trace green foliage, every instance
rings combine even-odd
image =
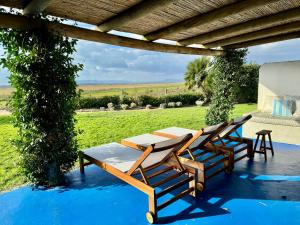
[[[143,106],[150,105],[155,107],[159,106],[160,102],[161,103],[159,98],[147,95],[140,95],[142,96],[138,96],[137,101],[138,105]]]
[[[160,97],[160,103],[177,102],[182,102],[183,105],[195,105],[195,102],[198,100],[204,100],[204,96],[200,94],[180,94],[178,95],[168,95]]]
[[[205,82],[207,77],[210,75],[210,58],[206,57],[202,57],[192,61],[188,64],[184,79],[185,79],[185,85],[190,89],[195,89],[200,91],[205,97],[205,98],[209,99],[211,95],[211,90],[209,85]]]
[[[78,72],[82,69],[82,65],[74,65],[72,55],[75,51],[75,47],[76,41],[50,32],[42,27],[36,29],[24,31],[5,29],[0,29],[0,40],[4,48],[4,56],[1,60],[1,65],[7,68],[10,73],[10,83],[15,89],[10,101],[10,105],[14,118],[14,124],[18,129],[18,135],[14,137],[14,141],[15,145],[21,154],[21,165],[25,174],[28,179],[36,184],[51,185],[56,185],[62,181],[63,173],[69,170],[73,165],[77,157],[77,150],[78,146],[76,136],[74,115],[78,94],[76,91],[76,86],[75,78]]]
[[[251,64],[244,64],[241,69],[241,71],[238,77],[237,78],[238,85],[237,86],[236,93],[237,101],[240,103],[255,103],[257,102],[258,92],[259,69],[261,67],[257,64],[253,63]]]
[[[247,54],[247,49],[243,49],[239,50],[228,50],[225,56],[218,56],[214,57],[213,66],[214,75],[213,80],[213,94],[210,106],[205,118],[208,125],[212,125],[228,120],[230,112],[233,108],[236,101],[236,96],[235,96],[238,83],[237,81],[239,76],[241,72],[242,65],[244,64],[245,58]]]
[[[107,107],[108,102],[109,103],[114,103],[112,104],[116,105],[120,104],[120,97],[118,96],[105,96],[101,97],[97,97],[99,98],[94,97],[86,98],[87,97],[81,98],[79,99],[79,103],[77,108],[80,109],[87,109],[94,108]]]

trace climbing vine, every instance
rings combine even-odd
[[[14,124],[18,129],[18,138],[13,141],[15,145],[21,154],[21,165],[25,174],[29,180],[36,184],[51,185],[57,185],[63,181],[63,174],[73,166],[77,158],[77,152],[78,146],[76,138],[75,121],[74,117],[76,104],[78,96],[75,79],[78,72],[82,69],[82,65],[78,64],[74,64],[72,56],[75,51],[76,40],[71,39],[49,31],[44,27],[39,27],[34,29],[28,30],[0,29],[0,41],[4,49],[4,53],[0,62],[2,66],[7,68],[10,73],[10,83],[15,90],[10,101],[10,105],[14,119]]]
[[[213,84],[214,88],[210,106],[206,115],[206,124],[211,125],[226,121],[228,120],[230,113],[233,108],[236,101],[236,95],[235,95],[238,83],[238,77],[241,72],[242,66],[245,61],[245,57],[247,54],[248,49],[242,49],[238,50],[228,50],[225,56],[218,56],[214,57],[213,64],[214,75],[213,80]]]

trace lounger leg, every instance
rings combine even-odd
[[[153,191],[153,193],[150,197],[150,194],[148,198],[149,204],[149,210],[146,214],[146,217],[149,223],[155,223],[155,222],[157,218],[157,200],[155,195],[155,191]]]
[[[230,152],[229,155],[229,161],[231,170],[235,169],[234,168],[234,152]]]
[[[192,191],[191,194],[193,197],[197,197],[197,191],[198,193],[197,187],[198,175],[198,171],[199,170],[195,169],[195,173],[193,174],[189,173],[189,176],[191,176],[195,178],[189,182],[189,188],[193,187],[194,189],[193,193]]]
[[[225,173],[229,174],[232,173],[232,169],[230,161],[229,156],[228,157],[226,153],[224,156],[225,159],[226,157],[226,160],[224,162],[224,169]]]
[[[197,186],[196,186],[198,190],[199,191],[203,191],[205,188],[205,175],[206,177],[205,172],[205,168],[204,171],[197,171]]]
[[[84,174],[84,160],[80,151],[79,156],[80,169],[80,173],[83,174]]]
[[[254,155],[253,150],[253,141],[251,140],[247,140],[247,154],[248,158],[252,159]]]

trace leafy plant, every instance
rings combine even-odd
[[[51,32],[42,26],[31,30],[26,30],[0,29],[0,40],[4,49],[4,55],[1,59],[1,65],[7,68],[10,73],[10,83],[15,89],[10,101],[10,104],[14,118],[14,124],[18,129],[18,135],[14,140],[15,145],[21,154],[23,171],[29,180],[36,184],[51,185],[56,185],[63,181],[63,174],[71,168],[76,160],[78,146],[76,138],[77,133],[74,127],[76,122],[74,117],[78,96],[75,79],[78,72],[82,69],[82,65],[73,63],[72,55],[75,51],[76,40],[70,39]]]
[[[211,90],[209,85],[205,82],[207,77],[210,75],[210,62],[211,62],[210,58],[206,57],[202,57],[194,60],[188,64],[184,79],[185,79],[185,84],[189,89],[193,89],[198,90],[204,95],[205,99],[209,99],[211,95]]]
[[[253,63],[249,64],[245,64],[242,66],[240,75],[236,78],[238,83],[236,93],[237,101],[240,103],[255,103],[257,102],[258,92],[259,69],[261,67],[257,64]]]
[[[228,120],[230,112],[233,108],[236,101],[236,91],[238,83],[238,76],[240,75],[245,59],[246,54],[247,56],[247,49],[242,49],[240,50],[227,50],[226,55],[224,56],[218,56],[214,57],[213,64],[214,77],[213,78],[213,94],[211,102],[205,119],[207,124],[210,125],[216,124]]]
[[[81,97],[78,104],[77,109],[89,109],[94,108],[107,107],[108,103],[113,103],[114,105],[118,105],[122,102],[121,101],[119,96],[104,96],[102,97],[91,97],[85,98],[87,97]]]

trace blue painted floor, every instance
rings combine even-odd
[[[159,223],[164,224],[239,225],[260,225],[300,225],[300,146],[275,143],[275,155],[273,159],[270,153],[265,164],[263,156],[256,156],[253,162],[245,159],[236,164],[233,175],[220,175],[209,183],[206,190],[195,200],[189,196],[173,204],[159,212]],[[148,224],[145,215],[147,211],[147,197],[141,192],[117,179],[95,166],[89,166],[86,170],[86,176],[81,176],[78,170],[71,172],[68,176],[70,184],[67,188],[59,188],[48,190],[33,189],[28,186],[6,193],[0,194],[0,225],[63,225],[67,224],[74,225],[86,225],[90,224],[105,225],[111,225]]]

